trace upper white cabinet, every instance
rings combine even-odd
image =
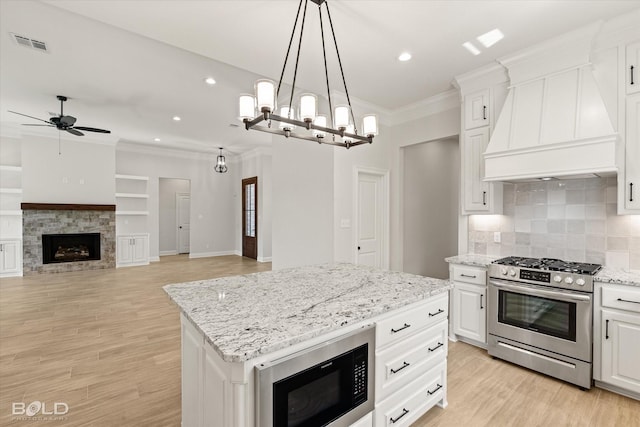
[[[490,123],[490,116],[491,112],[490,105],[490,92],[488,88],[468,94],[464,98],[464,105],[465,129],[468,130],[483,126],[488,126]]]
[[[640,92],[627,97],[626,104],[626,127],[625,156],[624,187],[619,190],[624,198],[624,205],[626,210],[630,213],[640,213]]]
[[[484,175],[484,161],[483,154],[489,142],[489,127],[485,127],[465,132],[462,143],[462,157],[463,181],[464,211],[483,212],[490,212],[492,207],[491,198],[493,185],[483,181]]]
[[[640,92],[640,41],[627,45],[626,50],[626,66],[625,75],[626,93],[629,94]]]

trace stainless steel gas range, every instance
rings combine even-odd
[[[541,258],[506,257],[495,261],[489,266],[488,307],[488,351],[491,355],[566,381],[587,389],[591,387],[592,379],[592,319],[593,277],[600,269],[602,265],[570,262],[555,259]]]

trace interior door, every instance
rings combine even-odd
[[[258,215],[257,192],[257,177],[242,179],[242,232],[243,236],[242,241],[242,256],[257,259],[257,219]]]
[[[356,226],[357,240],[357,250],[356,263],[367,265],[378,268],[387,268],[383,255],[384,233],[386,217],[384,210],[384,204],[385,192],[383,183],[384,175],[370,173],[359,171],[357,179],[357,210],[356,214],[357,222]]]
[[[183,254],[190,252],[190,195],[186,193],[176,193],[176,209],[177,231],[177,239],[178,253]]]

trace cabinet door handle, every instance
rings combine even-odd
[[[634,85],[634,67],[632,64],[630,67],[630,84],[633,85]]]
[[[480,309],[484,309],[483,304],[483,296],[485,295],[481,294],[480,297]]]
[[[411,325],[406,323],[404,323],[403,327],[402,327],[398,329],[391,328],[391,333],[396,333],[408,328],[412,326]]]
[[[399,372],[409,366],[410,366],[410,363],[403,361],[403,365],[400,368],[396,369],[390,369],[390,372],[393,374],[395,374]]]
[[[444,312],[444,310],[443,309],[439,309],[436,313],[433,313],[429,312],[429,317],[433,317]]]
[[[440,342],[438,342],[438,344],[433,348],[428,347],[428,351],[430,352],[434,352],[435,351],[439,348],[443,346],[444,344]]]
[[[605,339],[609,339],[609,321],[607,318],[606,322],[605,333]]]
[[[636,301],[621,299],[623,298],[618,298],[617,301],[626,302],[631,303],[640,304],[640,302]]]
[[[400,420],[403,417],[410,412],[410,411],[405,408],[402,409],[403,413],[397,417],[395,418],[390,418],[390,422],[394,424]]]
[[[442,385],[438,384],[437,383],[437,387],[432,391],[427,390],[428,395],[432,395],[434,394],[443,387]]]
[[[487,118],[486,113],[487,107],[485,106],[483,106],[483,120],[486,120]]]
[[[461,277],[474,278],[474,280],[477,276],[476,275],[472,275],[460,274]]]
[[[633,183],[629,183],[630,194],[629,199],[630,202],[633,202]]]
[[[483,198],[482,196],[483,202],[482,202],[485,207],[487,203],[486,202],[486,193],[488,192],[484,191],[483,192]]]

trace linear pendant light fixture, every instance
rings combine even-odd
[[[279,81],[276,88],[274,81],[266,79],[255,81],[255,95],[243,94],[239,96],[239,117],[244,123],[247,130],[251,129],[327,144],[348,148],[359,145],[373,142],[373,137],[378,134],[377,116],[368,114],[363,118],[361,135],[357,130],[338,49],[327,0],[310,0],[318,6],[324,66],[330,117],[317,113],[317,96],[310,93],[300,94],[297,110],[293,105],[298,66],[306,16],[308,0],[300,0],[297,14]],[[325,45],[322,8],[323,3],[329,22],[348,105],[338,105],[334,111],[330,90]],[[277,114],[277,102],[292,45],[300,17],[300,12],[304,4],[303,10],[291,93],[287,104],[281,105]]]

